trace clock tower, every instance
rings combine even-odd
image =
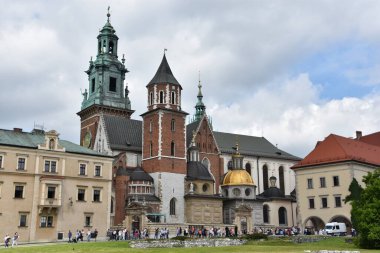
[[[134,111],[131,108],[131,104],[128,95],[128,86],[124,87],[125,74],[129,72],[125,66],[125,61],[124,54],[120,62],[118,58],[118,38],[115,31],[110,22],[110,14],[108,11],[107,16],[107,21],[97,37],[98,41],[97,46],[97,55],[94,61],[91,56],[88,70],[85,71],[88,76],[88,88],[82,93],[83,99],[81,107],[81,111],[77,113],[81,119],[80,144],[93,150],[96,133],[101,115],[107,114],[129,118]]]

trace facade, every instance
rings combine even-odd
[[[363,137],[360,131],[354,139],[340,136],[332,134],[326,137],[325,140],[318,142],[315,148],[301,161],[292,168],[296,174],[298,215],[299,223],[305,228],[312,230],[322,230],[327,222],[345,222],[348,230],[352,227],[350,217],[351,205],[348,203],[344,203],[344,199],[350,194],[349,189],[350,182],[355,178],[363,188],[362,177],[380,166],[380,132],[372,134]]]
[[[75,234],[76,229],[98,230],[100,238],[110,226],[110,209],[112,169],[112,158],[64,140],[60,140],[56,131],[45,132],[41,130],[35,130],[31,133],[24,132],[20,129],[0,130],[0,216],[1,232],[11,234],[18,231],[21,241],[53,241],[65,239],[70,229]]]
[[[296,219],[292,216],[294,199],[291,195],[295,188],[295,174],[290,168],[301,159],[276,147],[263,137],[248,136],[214,131],[203,101],[202,86],[199,81],[195,114],[190,124],[186,124],[187,113],[182,108],[181,103],[183,87],[172,72],[165,53],[156,73],[146,87],[147,111],[141,115],[142,121],[128,118],[133,111],[130,106],[126,108],[114,103],[114,96],[102,96],[102,101],[85,96],[82,109],[78,114],[81,118],[81,144],[86,145],[86,129],[90,129],[92,148],[101,153],[114,156],[112,199],[115,209],[111,216],[112,224],[126,227],[130,229],[160,226],[164,226],[175,230],[176,226],[237,226],[241,230],[250,231],[255,226],[279,226],[279,218],[264,219],[263,203],[268,203],[270,214],[278,214],[278,209],[286,209],[286,221],[281,226],[296,226]],[[226,198],[221,190],[225,176],[232,168],[235,142],[239,142],[239,151],[242,156],[240,169],[255,182],[252,186],[252,196],[249,200],[253,204],[246,210],[241,209],[241,213],[250,213],[252,218],[245,220],[246,225],[242,226],[241,220],[225,219],[225,211],[239,206],[241,198]],[[120,77],[124,78],[125,69],[111,70],[116,62],[102,61],[101,76],[111,76],[118,71]],[[272,175],[279,179],[275,186],[282,194],[278,199],[259,195],[270,189],[269,180]],[[107,53],[99,51],[97,57],[101,59],[117,56],[111,56],[118,51]],[[89,91],[93,90],[92,74],[89,74]],[[125,115],[110,113],[113,109],[125,111]],[[132,180],[132,174],[138,170],[141,176]],[[107,104],[107,109],[100,112],[88,108],[104,108]],[[93,96],[97,96],[97,79],[95,79],[95,91]],[[96,124],[85,122],[96,117]],[[110,27],[109,20],[104,27]],[[126,91],[123,99],[127,99]],[[225,205],[231,205],[226,210]],[[122,85],[117,91],[123,89]]]

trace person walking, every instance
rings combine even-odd
[[[72,234],[71,230],[69,230],[68,235],[68,242],[71,243],[72,241]]]
[[[19,237],[18,232],[15,232],[15,233],[12,239],[12,248],[14,245],[18,246],[18,241]]]
[[[6,236],[4,238],[4,244],[5,248],[8,248],[9,246],[10,237],[7,233]]]

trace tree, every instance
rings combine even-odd
[[[360,196],[363,189],[355,178],[354,177],[349,187],[350,195],[346,196],[345,201],[345,203],[351,202],[352,205],[355,205],[357,202],[354,203],[354,201],[358,201],[360,200]],[[354,210],[357,210],[354,208],[352,208],[351,213],[351,220],[353,228],[357,228],[357,223],[355,215],[353,214]]]
[[[358,197],[356,194],[355,198],[351,191],[352,203],[352,209],[351,214],[356,224],[356,228],[359,234],[358,242],[360,247],[365,248],[380,248],[380,169],[376,169],[373,173],[369,173],[363,178],[366,188],[362,190]]]

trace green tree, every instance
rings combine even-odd
[[[345,203],[351,202],[352,206],[356,205],[358,203],[353,201],[358,201],[360,200],[360,196],[363,189],[355,178],[353,178],[352,182],[351,182],[349,187],[350,195],[346,196],[345,201]],[[355,212],[356,208],[352,208],[351,213],[351,220],[353,228],[357,228],[357,223],[355,215],[352,213]]]
[[[360,194],[358,200],[353,197],[352,204],[352,209],[351,214],[356,224],[356,228],[359,234],[358,242],[360,247],[365,248],[380,248],[380,169],[376,169],[373,173],[368,173],[368,175],[363,178],[363,182],[366,184],[366,188],[362,190]]]

